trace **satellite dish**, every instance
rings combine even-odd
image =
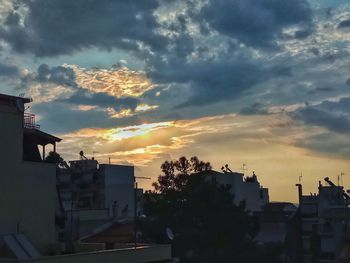
[[[21,99],[17,99],[16,102],[17,109],[21,112],[24,112],[24,104],[22,100]]]
[[[172,230],[171,229],[167,227],[166,230],[167,237],[171,240],[175,239],[174,238],[174,235]]]

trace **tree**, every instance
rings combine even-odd
[[[146,192],[144,210],[147,219],[141,223],[144,235],[153,241],[160,242],[170,242],[165,233],[167,227],[173,230],[174,236],[172,243],[174,256],[179,257],[182,262],[203,263],[208,262],[262,262],[257,248],[253,240],[258,230],[257,220],[245,211],[245,204],[235,205],[232,197],[227,186],[218,185],[210,180],[208,176],[211,169],[210,163],[199,161],[197,157],[193,157],[189,160],[182,156],[178,161],[165,161],[161,167],[163,173],[153,185],[155,190]]]
[[[49,163],[53,163],[59,165],[64,161],[62,157],[56,152],[51,151],[46,158],[45,161]]]
[[[185,185],[186,185],[190,175],[196,173],[198,173],[211,170],[211,166],[209,162],[198,161],[200,160],[196,157],[192,157],[189,161],[186,157],[182,157],[175,161],[166,161],[161,165],[161,169],[163,174],[158,177],[158,182],[153,183],[155,190],[161,193],[165,193],[168,191],[177,191],[182,190]]]

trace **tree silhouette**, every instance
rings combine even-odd
[[[62,157],[56,152],[50,151],[48,155],[45,160],[45,161],[49,163],[53,163],[59,165],[64,161]]]
[[[186,157],[182,157],[175,161],[166,161],[161,165],[161,169],[163,174],[158,177],[158,182],[152,183],[155,190],[161,193],[164,193],[168,191],[177,191],[181,190],[185,187],[190,176],[192,174],[198,173],[211,170],[211,166],[209,162],[198,161],[200,160],[196,157],[192,157],[189,161]]]
[[[183,157],[176,161],[167,161],[162,164],[161,169],[163,173],[153,185],[155,190],[146,192],[144,208],[146,219],[140,223],[144,236],[152,241],[159,242],[172,243],[174,256],[179,257],[181,262],[203,263],[208,262],[233,262],[237,263],[244,262],[278,262],[278,254],[273,256],[257,247],[253,239],[258,231],[257,220],[251,215],[246,213],[244,204],[235,205],[228,186],[218,185],[207,178],[212,166],[207,162],[199,161],[197,157],[193,157],[189,160]],[[174,238],[171,242],[166,234],[166,228],[170,228],[174,234]],[[262,255],[269,255],[269,257],[261,258]]]

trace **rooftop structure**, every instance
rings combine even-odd
[[[319,181],[318,194],[303,195],[301,184],[297,185],[299,190],[299,202],[301,229],[302,251],[304,263],[311,262],[335,262],[350,262],[349,256],[345,261],[346,252],[349,246],[350,238],[350,198],[342,186],[337,186],[327,177],[325,181],[327,185],[323,185]]]
[[[44,162],[45,154],[39,152],[39,146],[45,147],[48,143],[54,145],[61,139],[38,130],[34,126],[30,129],[24,126],[24,114],[25,104],[30,102],[30,99],[0,94],[0,140],[1,144],[0,151],[0,162],[2,170],[0,174],[0,190],[1,194],[0,203],[0,235],[16,233],[25,233],[26,236],[41,253],[47,252],[48,244],[55,243],[55,227],[56,169],[55,165]],[[4,239],[0,237],[0,249],[4,244]]]
[[[61,222],[65,220],[64,212],[62,219],[60,212],[65,209],[59,201],[56,180],[56,165],[49,163],[45,160],[45,146],[52,144],[52,152],[56,152],[56,143],[62,140],[57,137],[43,132],[36,123],[34,115],[25,114],[25,104],[32,101],[28,99],[0,94],[0,163],[1,167],[0,180],[0,262],[8,263],[13,262],[38,262],[42,263],[59,262],[71,263],[80,262],[92,263],[103,262],[110,263],[119,262],[123,263],[150,262],[173,262],[171,256],[171,245],[147,245],[137,246],[129,244],[117,249],[111,249],[104,243],[83,243],[80,239],[70,240],[75,253],[67,255],[60,255],[68,250],[68,242],[59,242],[57,231]],[[110,210],[78,210],[71,214],[75,218],[80,218],[88,222],[90,218],[95,222],[98,217],[103,219],[110,218]],[[114,203],[114,199],[118,198],[118,194],[113,193],[113,187],[108,190],[110,183],[106,179],[103,187],[105,196],[103,202],[96,204],[104,207],[108,204]],[[114,178],[113,167],[106,167],[103,173],[105,178]],[[122,188],[130,184],[133,193],[133,168],[128,168],[132,173],[127,176],[130,180],[129,184],[121,184]],[[90,167],[94,168],[95,162],[84,161],[78,163],[84,166],[84,171]],[[84,204],[83,190],[79,189],[79,201],[83,205],[91,205],[92,203]],[[94,179],[83,174],[81,181]],[[121,198],[120,203],[123,208],[123,202],[129,202]],[[74,163],[73,170],[78,167]],[[134,209],[130,204],[130,210]],[[42,148],[41,153],[38,148]]]
[[[66,236],[68,231],[73,231],[73,235],[76,240],[90,234],[102,225],[106,224],[115,223],[119,221],[134,221],[136,211],[137,215],[142,209],[141,199],[136,197],[142,197],[142,189],[136,189],[135,184],[134,167],[126,165],[99,164],[96,160],[89,160],[82,153],[81,160],[70,161],[66,167],[58,170],[57,177],[57,186],[58,192],[66,222],[66,228],[62,230],[61,236]]]
[[[211,178],[211,180],[219,184],[230,186],[230,191],[233,196],[235,204],[238,204],[243,201],[245,202],[246,208],[249,211],[254,212],[261,211],[262,207],[269,203],[269,198],[268,189],[261,186],[254,172],[250,178],[249,176],[245,177],[243,173],[239,173],[230,171],[220,172],[209,170],[211,171],[206,171],[208,178]]]

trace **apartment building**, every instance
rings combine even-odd
[[[238,204],[243,201],[245,202],[246,208],[249,211],[254,212],[261,211],[264,206],[269,203],[269,198],[268,189],[261,186],[255,173],[251,176],[244,177],[244,173],[239,173],[226,170],[223,172],[212,171],[206,171],[208,178],[215,182],[219,184],[228,186],[230,187],[230,191],[234,199],[233,199],[236,204]]]
[[[336,185],[327,177],[325,180],[326,185],[322,185],[319,181],[318,194],[302,195],[302,186],[298,183],[299,193],[299,202],[301,229],[302,254],[304,263],[311,262],[332,263],[343,262],[350,239],[350,198],[342,186]]]
[[[119,211],[111,211],[111,204],[116,205],[115,201],[119,202],[122,212],[126,210],[133,211],[132,203],[136,200],[130,194],[134,192],[134,185],[133,168],[117,167],[108,165],[99,167],[105,182],[101,186],[103,195],[95,199],[94,194],[101,193],[90,188],[87,196],[83,184],[88,184],[95,181],[95,162],[90,161],[80,162],[89,173],[80,178],[77,172],[78,189],[72,188],[71,199],[79,201],[72,206],[63,202],[60,193],[57,189],[57,185],[64,184],[64,177],[70,177],[65,182],[67,187],[71,186],[70,174],[63,174],[58,176],[61,181],[57,184],[56,179],[57,165],[45,161],[46,152],[56,152],[56,145],[61,139],[42,131],[40,126],[36,124],[34,115],[25,113],[25,104],[30,103],[30,99],[0,94],[0,163],[1,167],[0,178],[0,261],[4,263],[21,262],[41,263],[60,262],[70,263],[81,262],[92,263],[103,262],[110,263],[118,262],[125,263],[148,262],[173,262],[170,245],[156,245],[144,244],[140,246],[125,246],[121,249],[115,249],[107,250],[106,243],[84,243],[77,240],[71,240],[75,249],[69,254],[62,255],[67,251],[66,243],[59,240],[57,232],[60,216],[65,217],[64,210],[87,205],[108,208],[106,212],[107,217],[114,213],[119,214]],[[96,220],[101,215],[100,211],[84,211],[78,209],[78,213],[82,212],[83,218]],[[128,173],[117,178],[113,177],[125,168]],[[125,188],[129,189],[130,196],[124,194]],[[126,204],[130,204],[130,210],[125,209]],[[122,188],[117,190],[116,186]]]

